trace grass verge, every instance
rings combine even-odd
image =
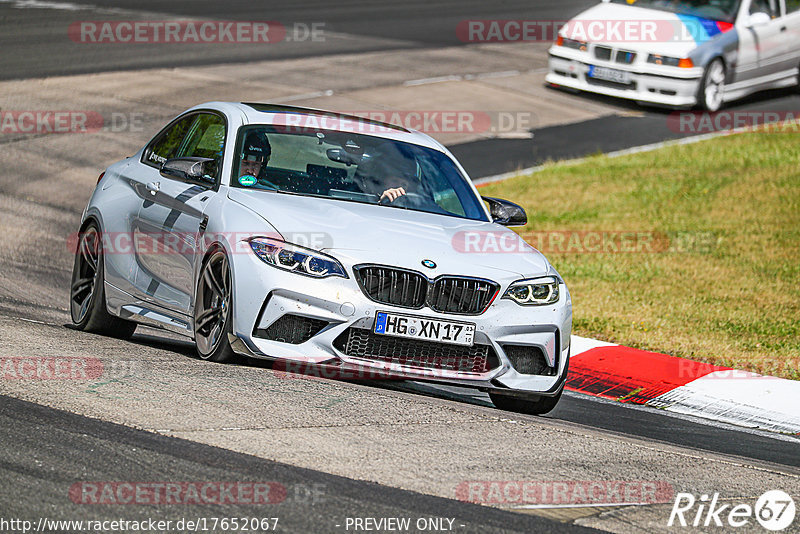
[[[555,164],[539,172],[483,187],[480,193],[519,202],[528,212],[529,224],[519,232],[545,253],[567,282],[574,301],[574,333],[634,347],[791,379],[800,378],[800,133],[747,133],[622,157],[595,156],[581,162]]]

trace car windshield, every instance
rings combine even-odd
[[[483,206],[452,159],[440,151],[413,144],[386,139],[377,136],[321,129],[278,125],[243,126],[239,132],[231,183],[233,187],[350,201],[446,215],[483,221],[487,220]]]
[[[741,0],[622,0],[611,0],[612,3],[630,5],[670,12],[730,23],[734,24]]]

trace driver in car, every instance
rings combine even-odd
[[[406,188],[407,187],[401,186],[387,189],[382,194],[379,200],[381,203],[384,199],[388,199],[390,203],[402,196],[406,195]]]
[[[379,203],[386,201],[392,203],[410,193],[416,194],[417,200],[424,196],[420,186],[416,161],[412,157],[397,153],[373,155],[368,161],[359,165],[354,177],[364,192],[375,194],[378,198]]]
[[[268,162],[271,156],[271,146],[266,136],[261,132],[253,131],[248,133],[244,141],[239,168],[239,173],[238,180],[241,185],[248,186],[255,185],[263,169]]]

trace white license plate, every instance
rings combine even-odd
[[[592,78],[624,84],[630,84],[631,80],[631,74],[628,72],[604,67],[590,66],[588,75]]]
[[[385,312],[377,312],[375,321],[374,332],[377,334],[416,339],[435,341],[443,343],[472,346],[474,340],[475,324],[440,320],[408,315],[404,315]]]

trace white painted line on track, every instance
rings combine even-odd
[[[19,320],[26,322],[51,326],[59,326],[54,324],[42,321],[24,318],[19,317]]]
[[[554,504],[535,504],[515,506],[508,508],[512,510],[527,509],[535,510],[533,509],[559,509],[582,508],[611,507],[634,506],[645,506],[659,503],[641,503],[632,502],[628,503],[601,503],[579,504],[564,504],[560,505]]]
[[[689,145],[716,138],[751,132],[757,133],[751,126],[706,134],[634,147],[604,154],[607,158],[614,158],[634,154],[649,152],[668,147]],[[557,165],[573,165],[585,162],[593,156],[578,158],[545,164],[485,177],[475,178],[471,181],[477,186],[481,186],[504,181],[516,177],[528,174],[532,174]],[[795,121],[786,121],[780,124],[784,126],[800,124],[800,120]],[[778,123],[772,123],[769,127],[775,127]]]
[[[24,9],[51,9],[72,11],[87,10],[95,10],[97,6],[70,3],[64,2],[58,2],[35,0],[0,0],[0,3],[13,4],[13,8]]]
[[[570,339],[570,357],[571,357],[595,348],[602,347],[617,346],[616,344],[608,342],[572,335]]]
[[[476,81],[488,79],[494,79],[518,76],[524,74],[517,70],[511,70],[507,71],[500,71],[474,74],[458,75],[449,75],[404,81],[403,85],[407,87],[424,85],[447,82],[472,81]],[[547,69],[532,69],[526,73],[531,74],[547,72]]]
[[[144,17],[155,18],[165,20],[204,20],[193,17],[179,17],[173,14],[157,12],[119,8],[102,7],[90,4],[82,4],[67,2],[63,2],[39,0],[0,0],[0,4],[11,4],[11,7],[19,9],[47,9],[69,11],[83,11],[87,10],[105,14],[134,16],[144,18]]]
[[[292,95],[284,97],[274,99],[270,99],[269,102],[277,104],[309,99],[324,97],[329,97],[334,94],[334,90],[326,90],[322,91],[319,91],[301,94]]]
[[[407,87],[412,86],[416,86],[423,85],[446,82],[455,81],[462,81],[464,77],[457,75],[451,75],[447,76],[434,77],[414,80],[405,81],[403,85]]]
[[[472,79],[479,79],[477,80],[486,79],[512,77],[517,76],[521,74],[518,70],[511,70],[509,71],[492,72],[475,75]]]
[[[794,434],[800,433],[800,415],[796,409],[800,404],[800,384],[796,381],[733,370],[731,371],[718,371],[708,374],[649,401],[647,405],[678,413],[708,417],[742,426],[756,427],[778,432]]]
[[[653,151],[663,148],[673,146],[688,145],[719,137],[730,135],[742,132],[729,131],[725,132],[719,132],[670,141],[666,141],[622,150],[605,154],[606,157],[613,158],[633,154]],[[477,186],[500,182],[522,175],[536,173],[555,165],[573,165],[582,163],[594,156],[589,156],[535,166],[519,170],[481,178],[473,179],[473,183]]]
[[[658,409],[656,413],[666,417],[721,429],[736,431],[782,441],[800,444],[800,437],[793,435],[771,431],[750,426],[742,426],[726,421],[711,419],[702,414],[692,414]],[[564,389],[564,396],[582,399],[603,404],[609,404],[631,410],[653,413],[654,407],[645,404],[622,403],[618,401],[592,395],[577,391]]]

